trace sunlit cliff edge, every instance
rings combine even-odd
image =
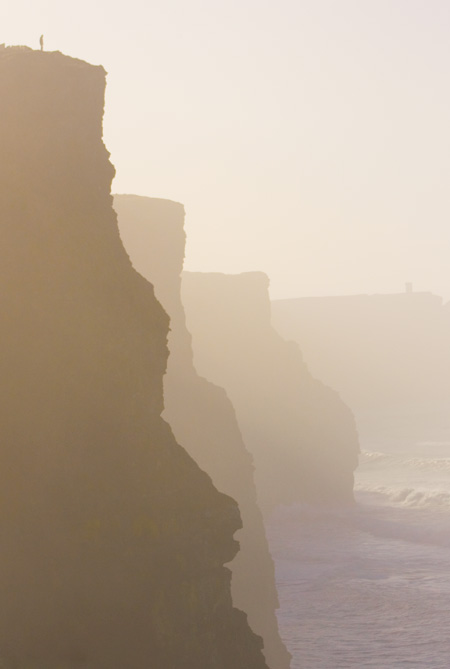
[[[232,596],[235,606],[247,613],[250,626],[264,641],[264,654],[271,669],[283,669],[289,667],[289,656],[279,637],[275,612],[278,605],[273,562],[269,553],[261,512],[257,506],[252,459],[242,440],[233,408],[224,390],[200,377],[194,369],[191,338],[186,328],[184,311],[181,301],[181,274],[185,251],[184,210],[182,205],[172,201],[128,195],[115,195],[114,207],[117,212],[120,234],[134,267],[153,284],[156,296],[170,316],[169,355],[167,372],[164,378],[164,416],[171,426],[178,441],[210,476],[218,489],[231,495],[238,502],[244,526],[239,533],[240,552],[229,566],[232,572]]]
[[[250,631],[244,614],[231,607],[230,572],[223,565],[234,557],[238,546],[232,536],[241,524],[236,502],[217,490],[188,454],[177,444],[167,423],[161,417],[169,319],[155,298],[152,286],[133,270],[120,240],[109,188],[114,172],[101,138],[105,79],[105,70],[66,56],[20,48],[0,48],[0,204],[2,340],[1,350],[0,493],[1,568],[0,573],[0,658],[3,667],[123,669],[265,669],[260,639]]]
[[[192,335],[195,366],[200,374],[224,387],[234,405],[244,440],[254,458],[258,497],[265,511],[277,504],[288,504],[299,501],[318,503],[351,503],[353,499],[353,472],[356,467],[359,448],[353,415],[335,392],[312,377],[304,362],[297,344],[285,341],[272,327],[267,275],[256,271],[237,275],[185,272],[182,281],[182,298],[186,313],[187,326]]]

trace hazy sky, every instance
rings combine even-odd
[[[104,137],[117,171],[113,191],[174,199],[186,204],[188,241],[186,267],[191,270],[236,272],[257,269],[270,274],[273,297],[364,292],[401,292],[406,281],[412,281],[416,290],[432,290],[450,299],[450,4],[449,0],[190,0],[131,0],[127,2],[43,0],[15,0],[0,6],[1,42],[39,47],[39,34],[44,33],[46,48],[105,65],[108,75]]]

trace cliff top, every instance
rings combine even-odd
[[[188,281],[195,281],[199,279],[205,288],[207,283],[219,283],[224,286],[226,285],[232,287],[234,290],[235,283],[256,284],[262,285],[266,290],[271,282],[268,276],[265,272],[254,270],[256,271],[248,271],[232,274],[234,273],[190,271],[183,272],[183,277]]]
[[[351,302],[370,301],[374,302],[406,300],[413,301],[443,303],[443,298],[429,291],[413,291],[409,292],[405,291],[396,293],[375,293],[371,294],[367,293],[343,295],[308,296],[285,298],[279,298],[272,301],[279,303],[293,303],[320,302],[323,304],[337,302]]]
[[[33,59],[52,59],[56,61],[63,58],[65,67],[69,66],[78,67],[99,68],[105,75],[106,72],[102,65],[93,65],[80,59],[65,55],[60,51],[46,51],[36,50],[24,45],[19,45],[7,46],[4,44],[0,44],[0,61],[15,61],[22,60],[28,64]]]
[[[142,204],[146,209],[159,207],[166,211],[171,210],[170,212],[182,209],[184,212],[184,205],[180,202],[164,198],[160,198],[124,193],[117,193],[113,196],[125,200],[134,201],[138,204]]]

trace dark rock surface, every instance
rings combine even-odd
[[[375,448],[380,439],[411,440],[449,440],[450,433],[450,305],[445,305],[439,296],[424,292],[414,292],[409,285],[405,293],[302,298],[273,301],[272,308],[274,325],[281,334],[299,343],[310,368],[317,377],[337,390],[354,411],[361,437],[366,442],[372,442]]]
[[[160,416],[163,406],[163,375],[166,369],[168,318],[154,296],[153,287],[134,271],[120,241],[109,189],[114,172],[101,138],[105,77],[104,69],[62,55],[19,48],[0,48],[0,228],[1,249],[0,448],[0,657],[4,667],[123,669],[264,669],[266,665],[260,649],[262,641],[250,631],[244,614],[232,608],[229,570],[222,565],[234,558],[238,546],[232,535],[242,525],[235,501],[215,489],[210,479],[176,442],[167,423]]]
[[[170,317],[169,350],[168,368],[164,381],[164,416],[171,426],[177,440],[210,476],[218,489],[230,495],[238,501],[244,527],[237,537],[241,547],[238,555],[229,566],[232,572],[232,598],[235,606],[247,613],[250,626],[264,641],[264,652],[268,665],[273,669],[289,668],[289,656],[279,637],[275,613],[278,603],[274,575],[274,565],[269,553],[262,517],[256,501],[252,459],[242,440],[233,408],[223,389],[201,378],[194,369],[191,339],[186,327],[184,310],[181,301],[181,274],[185,250],[184,209],[182,205],[172,201],[127,195],[115,195],[114,200],[121,237],[135,268],[153,284],[156,296]]]
[[[224,387],[234,405],[244,440],[254,458],[258,497],[265,510],[277,504],[304,501],[326,503],[353,502],[353,472],[357,464],[358,441],[352,414],[336,393],[312,377],[296,344],[284,340],[272,327],[267,275],[255,272],[234,275],[189,273],[183,274],[182,293],[188,328],[192,334],[195,366],[200,374]]]

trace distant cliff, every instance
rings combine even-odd
[[[450,306],[444,305],[441,298],[430,293],[408,292],[388,295],[363,295],[304,298],[273,301],[272,308],[274,325],[282,335],[298,342],[314,375],[337,389],[354,411],[361,436],[366,441],[375,442],[381,438],[422,439],[450,439]]]
[[[301,352],[295,343],[285,341],[272,327],[267,276],[261,273],[252,272],[236,275],[184,273],[182,285],[182,297],[185,308],[188,328],[192,334],[195,365],[199,373],[214,382],[223,385],[234,405],[244,440],[254,457],[255,473],[259,499],[266,509],[280,503],[300,501],[323,502],[351,502],[353,498],[353,472],[357,463],[358,441],[352,414],[336,393],[312,377],[302,359]]]
[[[3,667],[123,669],[265,669],[260,639],[249,630],[244,614],[231,607],[230,572],[222,566],[236,555],[237,545],[232,536],[241,523],[236,502],[215,489],[210,479],[180,446],[160,416],[163,406],[162,386],[167,356],[168,317],[155,298],[152,286],[134,271],[120,241],[109,189],[114,172],[101,138],[105,75],[104,69],[55,53],[0,48],[0,233],[1,244],[0,453],[0,659]]]
[[[256,502],[252,460],[242,440],[232,405],[223,390],[199,376],[194,369],[191,338],[186,328],[185,317],[180,294],[185,242],[183,205],[170,201],[126,195],[115,195],[114,206],[117,212],[120,234],[135,268],[154,285],[156,296],[170,316],[169,351],[168,367],[164,382],[165,417],[171,426],[177,439],[212,478],[218,489],[233,496],[238,502],[243,522],[243,530],[238,534],[241,550],[230,566],[232,573],[232,596],[235,606],[247,613],[250,627],[264,639],[264,652],[268,665],[273,669],[289,668],[289,656],[279,637],[275,610],[278,606],[273,563],[269,553],[262,517]]]

